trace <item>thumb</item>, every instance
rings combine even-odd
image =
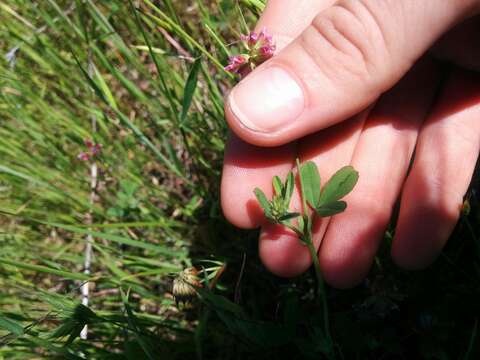
[[[262,146],[276,146],[294,140],[343,120],[359,112],[377,99],[379,95],[394,85],[409,69],[413,64],[443,33],[462,20],[477,13],[480,9],[480,0],[346,0],[339,2],[318,14],[307,28],[290,44],[270,60],[259,67],[233,88],[226,101],[226,118],[232,130],[245,141]]]

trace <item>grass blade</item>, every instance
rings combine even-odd
[[[191,104],[196,87],[197,86],[198,74],[201,67],[201,58],[197,58],[194,63],[190,71],[185,85],[183,98],[182,105],[182,110],[180,118],[180,127],[184,124],[187,114]]]

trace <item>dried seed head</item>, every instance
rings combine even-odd
[[[177,277],[173,281],[172,293],[174,297],[177,307],[179,303],[188,304],[195,298],[196,294],[195,287],[200,287],[201,285],[198,275],[198,271],[195,267],[191,267],[185,269],[179,273]]]

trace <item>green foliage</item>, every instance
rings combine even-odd
[[[0,316],[0,328],[1,328],[14,335],[17,336],[23,335],[24,331],[23,326],[14,320],[8,318],[1,315]]]
[[[144,353],[147,358],[151,360],[155,359],[154,351],[153,347],[145,337],[140,334],[140,329],[136,318],[129,304],[127,295],[122,291],[121,294],[122,299],[127,315],[127,319],[129,328],[133,330],[133,333],[137,341]]]
[[[354,170],[352,166],[345,166],[336,172],[324,186],[320,195],[316,206],[314,206],[316,212],[319,216],[324,217],[332,216],[342,212],[346,209],[347,205],[346,201],[338,201],[348,194],[353,189],[357,182],[359,177],[358,172]]]
[[[282,224],[287,226],[298,234],[299,234],[301,242],[311,238],[311,229],[313,221],[312,214],[310,214],[306,205],[307,203],[315,210],[316,214],[322,217],[329,217],[344,211],[347,206],[346,202],[339,200],[348,194],[354,187],[358,180],[358,172],[354,170],[352,166],[345,166],[335,173],[322,189],[320,188],[321,179],[316,164],[310,160],[302,164],[298,164],[298,172],[300,180],[302,199],[304,203],[304,213],[298,221],[298,227],[292,226],[290,220],[298,217],[300,213],[293,213],[289,212],[290,201],[294,190],[294,176],[290,171],[284,184],[278,176],[272,177],[272,185],[274,190],[274,194],[270,202],[261,189],[257,188],[254,191],[258,201],[264,212],[265,217],[274,223]]]
[[[114,205],[107,210],[107,216],[112,217],[128,217],[133,212],[139,208],[139,202],[136,193],[139,186],[135,183],[126,180],[119,181],[120,189],[115,200]]]
[[[296,162],[299,178],[300,190],[303,206],[303,214],[292,214],[288,212],[291,194],[288,197],[288,201],[276,194],[283,194],[288,181],[293,188],[294,181],[291,171],[284,186],[277,175],[273,177],[273,186],[275,190],[275,195],[270,203],[261,190],[255,188],[255,193],[267,219],[274,223],[283,225],[296,233],[299,241],[308,248],[317,279],[317,295],[321,296],[323,312],[323,333],[321,337],[323,345],[319,351],[329,358],[334,358],[334,344],[330,334],[330,327],[328,309],[328,304],[316,248],[313,243],[313,231],[314,213],[309,208],[308,204],[314,209],[316,214],[322,217],[332,216],[345,210],[347,205],[345,201],[337,201],[352,190],[358,179],[358,173],[350,166],[345,167],[336,172],[326,184],[323,189],[319,189],[321,182],[317,166],[312,160],[301,164],[298,158]],[[274,216],[273,208],[280,197],[281,201],[280,215]],[[299,216],[297,224],[292,224],[289,220]]]
[[[315,210],[318,215],[322,217],[326,217],[335,215],[342,212],[346,209],[347,205],[348,204],[344,201],[333,201],[317,207]]]
[[[231,41],[234,28],[224,27],[225,20],[236,17],[237,8],[224,13],[211,4],[199,2],[206,11],[191,18],[179,3],[135,2],[136,9],[120,2],[46,1],[35,5],[19,0],[0,3],[1,40],[0,83],[0,267],[0,285],[6,290],[1,298],[0,336],[3,336],[0,357],[13,358],[64,357],[68,358],[113,356],[125,348],[127,354],[148,354],[141,344],[153,344],[151,356],[167,353],[173,358],[184,358],[185,352],[196,355],[190,338],[192,325],[172,305],[174,300],[169,296],[172,273],[192,263],[189,250],[201,258],[210,256],[214,243],[224,235],[213,231],[207,241],[191,250],[207,217],[214,219],[208,226],[216,230],[219,223],[217,190],[226,128],[223,117],[222,89],[231,86],[222,69],[227,55],[206,40],[202,24],[205,16],[218,19],[209,25],[217,40],[226,44]],[[80,299],[79,287],[87,278],[91,285],[90,307],[101,320],[89,323],[89,342],[76,337],[86,321],[74,307]],[[90,204],[90,164],[76,159],[84,149],[84,138],[104,145],[97,161],[97,187],[94,203]],[[83,274],[85,238],[94,236],[91,274]],[[180,339],[183,351],[162,341],[169,338]],[[118,292],[130,288],[128,307]],[[148,328],[160,334],[156,340]],[[46,290],[59,297],[46,296]],[[97,129],[91,128],[94,117]],[[88,226],[88,217],[94,226]]]
[[[262,267],[258,259],[257,233],[234,229],[222,218],[218,197],[226,128],[223,111],[223,95],[233,85],[232,78],[222,70],[229,53],[235,53],[239,32],[246,33],[265,6],[264,0],[176,1],[42,1],[8,0],[0,2],[0,326],[0,359],[241,359],[324,358],[333,353],[341,358],[452,358],[477,359],[480,355],[478,329],[480,290],[478,199],[472,194],[468,218],[466,213],[440,260],[426,272],[408,273],[396,269],[388,258],[391,230],[367,280],[363,285],[349,291],[322,291],[329,304],[326,316],[312,290],[315,286],[309,273],[291,280],[280,280]],[[199,288],[199,299],[192,309],[177,310],[171,294],[172,276],[195,263],[206,266],[206,284],[213,282],[215,272],[226,262],[228,267],[213,289]],[[312,233],[312,221],[288,210],[295,184],[292,172],[286,179],[273,179],[274,199],[271,218],[287,226],[296,225],[301,233]],[[317,203],[319,185],[307,190],[310,206],[328,216],[341,209],[344,195],[356,180],[349,170],[323,190]],[[98,184],[93,206],[90,202],[90,163],[78,160],[76,155],[85,150],[84,138],[104,145],[97,160]],[[86,236],[93,236],[93,256],[90,274],[83,273]],[[80,305],[80,287],[87,279],[90,284],[89,307]],[[77,337],[84,324],[88,324],[88,340]],[[325,318],[329,319],[331,338],[325,333]]]
[[[272,180],[272,185],[274,190],[274,194],[271,201],[269,201],[263,191],[259,188],[255,188],[254,193],[259,203],[262,208],[267,219],[274,223],[289,223],[291,219],[298,217],[299,213],[289,212],[288,210],[290,202],[294,189],[294,177],[292,172],[289,172],[284,183],[281,180],[278,176],[274,176]]]
[[[65,343],[67,346],[73,342],[77,338],[84,327],[85,326],[94,322],[98,320],[96,314],[90,309],[82,304],[78,304],[71,315],[63,320],[60,326],[56,328],[52,334],[51,333],[51,338],[59,338],[68,337]]]
[[[272,206],[270,202],[262,190],[258,188],[255,188],[254,193],[259,203],[263,210],[265,215],[268,219],[272,219]]]
[[[182,103],[182,111],[180,117],[180,122],[182,125],[185,120],[190,107],[197,84],[198,74],[201,68],[201,58],[197,58],[194,63],[186,81],[185,85],[183,98]]]

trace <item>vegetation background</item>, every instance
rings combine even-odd
[[[435,265],[422,272],[403,272],[393,266],[388,255],[392,231],[387,231],[385,241],[366,282],[352,290],[327,289],[333,342],[325,339],[312,273],[290,280],[276,278],[263,268],[257,257],[256,231],[237,231],[224,220],[219,207],[219,185],[223,148],[227,130],[223,117],[223,95],[235,80],[222,70],[230,52],[235,52],[235,41],[252,26],[264,6],[263,0],[127,0],[105,1],[83,0],[2,0],[0,8],[0,359],[78,358],[99,359],[276,359],[280,358],[409,359],[479,359],[478,325],[480,297],[480,216],[474,187],[468,194],[472,208],[464,213],[447,247]],[[213,291],[204,290],[191,307],[177,309],[171,293],[172,277],[192,264],[205,270],[211,279],[224,269]],[[88,151],[85,139],[104,145],[100,153],[85,162],[77,158],[79,153]],[[89,280],[88,308],[80,305],[85,281]],[[91,190],[92,172],[97,170],[95,191]],[[78,336],[88,323],[87,340]],[[86,257],[91,246],[93,256],[89,267]]]

